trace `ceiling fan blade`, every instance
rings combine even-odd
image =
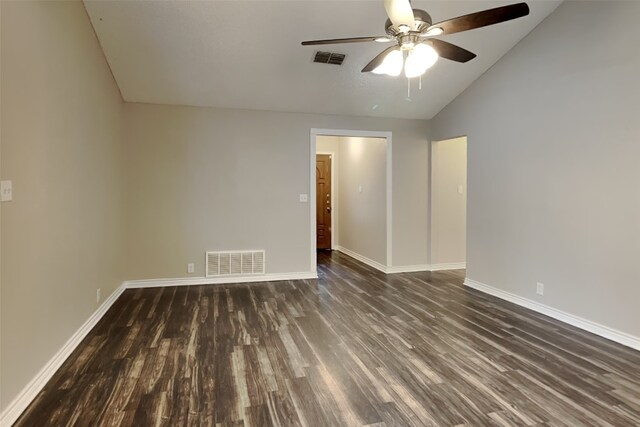
[[[415,24],[415,19],[411,5],[409,0],[385,0],[384,5],[388,16],[395,27],[398,28],[402,25],[408,26],[409,28],[413,28]]]
[[[529,6],[525,3],[518,3],[510,5],[487,10],[466,15],[454,18],[434,24],[427,29],[427,32],[437,28],[442,29],[442,34],[446,35],[474,29],[496,24],[529,15]]]
[[[382,40],[387,38],[382,36],[376,37],[370,36],[372,37],[356,37],[352,38],[330,39],[321,40],[303,41],[302,46],[311,45],[339,44],[345,43],[349,43],[370,42],[378,40],[382,41]]]
[[[458,62],[465,63],[471,60],[477,55],[465,49],[450,43],[441,40],[435,39],[431,39],[430,42],[440,57],[454,61]]]
[[[398,49],[398,46],[393,46],[389,47],[379,54],[362,69],[361,72],[370,72],[377,68],[384,60],[387,54],[396,49]]]

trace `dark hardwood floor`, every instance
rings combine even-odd
[[[523,426],[640,426],[640,353],[535,313],[462,286],[463,271],[384,275],[340,253],[319,254],[319,280],[127,290],[66,362],[19,420],[18,426],[72,425],[93,426],[268,426],[272,425],[311,426]]]

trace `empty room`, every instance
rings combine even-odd
[[[640,426],[640,54],[640,1],[534,0],[203,1],[187,0],[0,0],[0,426],[378,426]]]

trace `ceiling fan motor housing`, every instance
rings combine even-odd
[[[411,32],[420,33],[422,32],[432,25],[432,18],[426,11],[418,9],[412,9],[414,14],[415,22],[415,27],[409,31]],[[402,33],[400,30],[394,27],[390,19],[387,19],[385,25],[386,33],[394,37]]]

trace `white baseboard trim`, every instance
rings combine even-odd
[[[294,280],[317,279],[317,272],[299,272],[295,273],[272,273],[261,275],[230,276],[224,277],[195,277],[164,279],[150,279],[126,281],[123,285],[127,288],[144,288],[157,287],[180,286],[205,285],[216,284],[250,283],[259,282],[281,281]]]
[[[386,273],[390,274],[403,273],[420,272],[431,271],[431,266],[428,264],[424,264],[420,265],[416,265],[398,266],[386,267]]]
[[[46,384],[56,372],[85,337],[93,328],[118,298],[125,291],[125,286],[121,285],[113,292],[87,320],[67,341],[54,355],[27,385],[23,389],[5,409],[0,415],[0,427],[10,427],[20,416]]]
[[[447,263],[435,264],[431,264],[430,269],[431,271],[450,270],[466,269],[466,263],[464,262],[461,262],[457,263]]]
[[[464,282],[465,286],[472,288],[537,312],[602,337],[640,351],[640,338],[588,320],[562,311],[537,302],[502,290],[468,278]]]
[[[339,251],[363,263],[368,265],[373,268],[385,273],[387,273],[387,267],[384,265],[376,261],[370,259],[349,249],[345,248],[341,246],[337,246],[335,250]]]
[[[333,249],[341,252],[378,270],[387,274],[389,274],[435,271],[444,270],[466,269],[466,263],[427,264],[410,265],[400,266],[386,266],[376,261],[370,259],[349,249],[339,246],[337,246]]]

